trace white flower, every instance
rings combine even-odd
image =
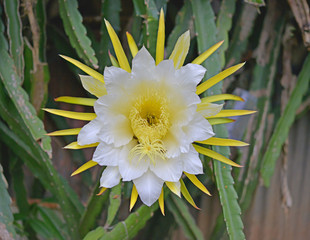
[[[131,73],[116,67],[106,67],[104,73],[107,94],[99,98],[95,103],[94,107],[97,118],[83,127],[78,136],[78,145],[100,142],[92,159],[99,164],[107,167],[104,171],[100,181],[101,187],[110,188],[118,184],[120,180],[134,182],[140,197],[144,204],[150,206],[159,198],[164,182],[179,182],[183,172],[194,174],[203,174],[202,164],[197,152],[191,144],[195,141],[206,140],[214,135],[211,124],[197,111],[197,106],[201,101],[196,93],[196,86],[203,79],[206,69],[198,64],[188,64],[176,70],[172,60],[163,60],[157,65],[147,50],[143,47],[133,59]]]

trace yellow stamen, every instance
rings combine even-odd
[[[105,22],[109,35],[112,42],[117,59],[119,63],[120,67],[128,72],[131,72],[131,69],[127,58],[125,54],[122,46],[118,37],[110,23],[105,19]]]
[[[136,202],[138,197],[138,193],[136,188],[134,184],[133,185],[131,194],[130,205],[130,212],[134,206]]]
[[[76,112],[63,110],[53,109],[43,108],[43,110],[53,114],[69,118],[74,119],[88,121],[90,121],[96,118],[97,117],[95,113],[90,113]]]
[[[98,163],[94,161],[91,160],[87,162],[80,167],[71,174],[71,176],[77,175],[78,174],[88,169],[97,165]]]
[[[132,56],[133,57],[135,57],[138,52],[138,48],[136,44],[134,39],[130,33],[126,32],[127,39],[128,43]]]
[[[237,167],[243,167],[234,162],[222,155],[214,151],[207,148],[202,147],[195,144],[193,144],[193,145],[197,152],[204,155],[212,158],[219,161],[223,162],[223,163]]]
[[[91,68],[74,59],[71,58],[63,55],[58,55],[68,61],[79,68],[86,73],[91,76],[100,81],[104,83],[104,76]]]
[[[165,35],[165,28],[164,13],[162,8],[160,12],[159,24],[157,38],[156,55],[156,65],[158,65],[164,58],[164,53]]]
[[[96,99],[89,98],[73,97],[66,96],[63,96],[53,99],[57,102],[63,102],[68,103],[81,105],[88,106],[94,106]]]
[[[68,129],[55,131],[47,134],[49,136],[61,136],[74,135],[78,135],[81,130],[81,128],[75,128],[71,129]]]
[[[203,53],[198,56],[198,57],[191,62],[194,64],[201,64],[203,62],[213,53],[221,46],[224,41],[221,41],[215,44]]]
[[[241,63],[241,64],[236,65],[225,70],[221,72],[213,77],[212,77],[206,81],[197,86],[196,94],[198,95],[202,93],[225,78],[232,74],[241,68],[245,63]]]

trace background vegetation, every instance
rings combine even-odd
[[[0,239],[154,239],[241,239],[245,238],[241,212],[245,212],[252,203],[261,178],[266,187],[270,184],[279,156],[284,176],[288,169],[288,162],[294,160],[288,158],[288,138],[289,130],[296,119],[309,118],[310,93],[309,89],[310,73],[310,57],[306,50],[310,47],[310,23],[309,8],[306,0],[270,1],[265,4],[262,0],[213,0],[192,0],[188,1],[166,0],[135,0],[131,1],[109,0],[0,0],[0,214]],[[243,69],[220,85],[215,86],[208,94],[213,94],[220,91],[241,95],[246,101],[240,104],[227,103],[236,108],[257,109],[258,113],[251,117],[243,117],[227,127],[219,125],[214,128],[218,136],[242,139],[250,143],[250,147],[239,149],[216,147],[218,151],[243,165],[243,169],[231,169],[231,167],[210,159],[204,161],[205,175],[200,178],[213,194],[212,198],[205,196],[188,183],[189,189],[201,211],[195,210],[182,200],[172,195],[166,197],[166,217],[161,216],[157,203],[150,207],[138,205],[131,214],[128,209],[131,184],[118,185],[100,196],[96,196],[101,168],[97,167],[71,179],[70,174],[80,165],[90,159],[93,150],[66,151],[60,148],[75,140],[70,136],[51,139],[46,132],[73,127],[81,127],[84,123],[44,114],[41,108],[45,106],[76,111],[92,110],[85,107],[54,103],[53,98],[64,95],[75,96],[86,96],[78,78],[79,70],[59,58],[58,54],[63,54],[79,60],[101,72],[110,64],[108,51],[113,52],[103,19],[109,20],[118,33],[127,52],[126,31],[130,31],[140,48],[143,44],[154,53],[160,7],[164,9],[166,18],[166,56],[170,54],[178,36],[189,29],[191,33],[191,47],[186,62],[190,62],[201,52],[221,40],[226,40],[220,50],[203,64],[207,69],[207,77],[213,76],[222,69],[243,61],[248,61]],[[275,203],[285,205],[287,210],[291,205],[287,179],[283,177],[280,188],[284,190],[284,201]],[[304,240],[310,230],[304,229]],[[309,175],[305,169],[300,176]]]

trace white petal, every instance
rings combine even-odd
[[[156,176],[155,174],[150,171],[148,171],[140,177],[136,179],[133,180],[139,194],[140,198],[145,205],[150,206],[159,198],[164,181]]]
[[[103,172],[101,177],[100,180],[100,187],[111,188],[115,186],[119,183],[121,177],[119,173],[118,167],[107,167]]]
[[[119,170],[121,175],[123,179],[123,181],[129,181],[135,179],[139,177],[146,172],[149,166],[149,159],[145,158],[144,158],[139,161],[139,156],[135,156],[131,159],[129,158],[129,154],[130,150],[138,143],[134,140],[127,145],[123,147],[122,152],[122,156],[119,160]]]
[[[97,147],[93,155],[93,159],[91,159],[99,164],[99,165],[104,166],[117,166],[121,157],[121,148],[117,148],[112,144],[108,144],[104,142],[101,142]]]
[[[102,125],[102,124],[97,118],[91,121],[82,128],[78,135],[77,140],[78,144],[81,145],[93,144],[94,143],[99,142],[99,139],[98,134]]]
[[[174,182],[180,181],[179,180],[183,171],[183,163],[181,158],[179,157],[175,157],[177,158],[169,158],[165,160],[158,158],[155,160],[155,164],[150,164],[150,168],[157,176],[165,181]]]
[[[155,62],[153,58],[144,46],[143,46],[132,60],[132,74],[133,78],[135,81],[148,80],[148,81],[153,80],[154,76]]]
[[[190,121],[188,125],[183,127],[183,130],[185,134],[189,140],[189,142],[200,141],[205,140],[215,135],[215,134],[213,131],[212,127],[208,121],[198,113],[195,113],[194,118]]]
[[[156,66],[155,71],[156,74],[159,81],[162,81],[166,83],[167,84],[169,84],[169,82],[173,82],[171,83],[177,82],[178,79],[175,78],[175,71],[174,64],[172,60],[163,60]]]
[[[96,79],[91,76],[85,75],[79,75],[83,86],[85,90],[99,98],[100,97],[106,94],[107,94],[107,89],[106,91],[105,85],[104,83]]]
[[[212,116],[216,115],[217,114],[222,110],[223,104],[204,103],[200,105],[199,104],[197,111],[198,112],[204,117],[206,118]]]
[[[113,118],[113,123],[105,124],[101,129],[98,135],[101,140],[109,144],[114,143],[115,147],[119,147],[123,145],[127,144],[131,141],[133,137],[133,133],[131,127],[129,119],[127,118],[123,115],[119,115]]]
[[[126,71],[122,69],[117,67],[112,66],[110,67],[105,67],[104,74],[104,78],[106,86],[107,92],[109,93],[126,92],[126,82],[129,82],[131,77],[131,74]]]
[[[183,162],[183,171],[192,174],[202,174],[203,172],[203,166],[201,160],[197,151],[196,151],[192,145],[191,145],[188,153],[182,153],[180,157],[182,158]]]
[[[179,83],[182,87],[192,91],[195,92],[197,84],[201,81],[205,74],[206,70],[203,66],[189,63],[189,64],[186,65],[182,67],[178,70],[176,72],[176,77],[179,81]]]

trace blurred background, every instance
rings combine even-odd
[[[131,0],[0,0],[0,239],[196,239],[285,239],[310,239],[310,193],[308,184],[310,180],[310,55],[310,24],[309,1],[303,0],[271,1],[257,0]],[[191,46],[185,63],[190,62],[209,47],[224,39],[222,47],[202,64],[208,69],[205,79],[212,77],[221,70],[244,61],[247,65],[215,88],[227,93],[232,93],[244,97],[244,102],[226,102],[226,106],[237,109],[253,109],[259,111],[254,115],[236,118],[234,123],[223,125],[228,137],[251,143],[248,147],[227,149],[221,146],[220,151],[230,154],[230,158],[244,166],[238,169],[216,163],[209,159],[204,159],[205,174],[199,178],[211,192],[212,197],[203,194],[187,181],[188,188],[200,210],[196,210],[182,200],[170,194],[165,200],[166,216],[162,216],[156,204],[149,208],[138,203],[131,214],[128,209],[132,184],[120,184],[98,197],[98,183],[102,169],[97,166],[74,177],[70,177],[71,173],[84,163],[90,160],[94,149],[76,150],[64,150],[64,146],[76,140],[76,136],[55,137],[51,138],[45,133],[61,129],[82,127],[85,122],[55,116],[41,111],[43,107],[83,112],[93,112],[90,107],[55,102],[54,98],[61,96],[90,97],[83,88],[77,74],[83,73],[57,55],[62,54],[78,60],[102,73],[105,66],[111,65],[108,52],[115,56],[103,19],[109,20],[118,34],[127,55],[131,59],[126,37],[126,30],[132,34],[139,48],[145,45],[154,57],[159,13],[162,7],[165,13],[166,31],[165,57],[169,56],[178,37],[189,28],[191,36]]]

